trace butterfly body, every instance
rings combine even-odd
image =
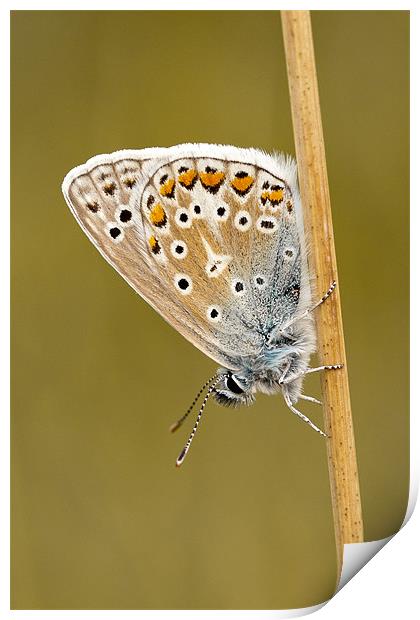
[[[250,404],[258,391],[267,393],[282,392],[287,402],[295,403],[300,396],[302,380],[315,345],[313,318],[310,312],[312,302],[303,221],[294,160],[284,155],[270,156],[259,150],[207,144],[186,144],[173,147],[125,151],[95,157],[70,172],[63,181],[63,192],[69,206],[82,228],[104,257],[148,303],[193,344],[222,366],[212,389],[220,404]]]
[[[315,349],[315,337],[313,320],[311,316],[307,316],[295,323],[285,338],[280,335],[275,339],[270,340],[270,331],[266,334],[265,342],[256,356],[243,358],[239,356],[236,362],[238,368],[233,374],[244,391],[239,398],[227,387],[222,391],[223,397],[217,398],[220,390],[216,390],[216,400],[221,404],[250,404],[255,400],[247,397],[260,392],[267,394],[274,394],[286,388],[293,403],[298,401],[301,390],[303,375],[309,364],[310,355]],[[229,368],[220,368],[221,374],[228,372]],[[228,402],[229,396],[234,402]]]

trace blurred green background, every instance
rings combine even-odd
[[[215,366],[151,310],[106,263],[84,235],[65,204],[59,185],[68,170],[93,155],[120,149],[203,141],[294,151],[280,19],[278,12],[95,12],[25,11],[12,13],[12,272],[13,283],[12,420],[12,608],[288,608],[309,606],[325,600],[333,591],[336,573],[331,503],[324,441],[289,413],[280,397],[260,397],[252,409],[228,410],[211,405],[184,468],[177,471],[173,465],[190,427],[173,436],[167,429],[184,411]],[[313,25],[334,218],[366,534],[366,540],[380,539],[398,530],[404,516],[408,490],[408,300],[409,12],[313,12]],[[310,405],[304,409],[317,423],[322,423],[322,412]],[[318,380],[313,376],[306,393],[318,393]]]

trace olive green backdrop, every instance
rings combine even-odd
[[[290,414],[279,397],[260,397],[252,409],[226,410],[211,403],[185,466],[177,471],[173,463],[190,429],[170,435],[167,427],[183,412],[215,366],[149,308],[95,250],[66,207],[59,185],[67,171],[92,155],[122,149],[200,141],[294,151],[280,19],[278,12],[13,12],[12,16],[12,138],[13,366],[12,451],[12,608],[281,608],[309,606],[329,597],[335,584],[335,550],[324,440]],[[408,55],[409,16],[407,12],[355,12],[314,12],[313,23],[338,256],[366,535],[367,540],[382,538],[398,530],[405,513],[408,489]],[[309,404],[304,410],[321,425],[322,411]],[[320,392],[316,377],[308,381],[308,394]]]

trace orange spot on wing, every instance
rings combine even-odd
[[[161,186],[159,191],[162,196],[172,198],[174,194],[175,179],[167,179]]]
[[[200,179],[204,186],[209,187],[215,187],[219,185],[224,181],[225,175],[222,171],[216,171],[214,172],[204,172],[200,173]]]
[[[264,191],[261,195],[261,201],[264,206],[268,199],[269,201],[270,193],[271,192],[265,191]]]
[[[161,204],[160,203],[156,203],[151,210],[149,216],[150,222],[154,225],[158,227],[164,226],[166,224],[167,220],[166,214]]]
[[[276,204],[280,203],[283,199],[284,194],[282,189],[277,189],[279,190],[271,191],[269,195],[269,199],[272,204]]]
[[[231,185],[236,192],[242,195],[246,194],[250,189],[254,183],[254,179],[250,176],[239,177],[241,178],[236,177],[232,180]]]
[[[160,245],[156,237],[152,235],[149,239],[149,244],[152,251],[155,254],[159,253],[160,249]]]
[[[275,190],[269,191],[263,191],[261,195],[261,201],[264,206],[268,200],[270,202],[272,207],[278,206],[283,199],[284,193],[283,189],[280,188]]]
[[[197,172],[193,168],[182,173],[178,176],[178,180],[180,184],[184,187],[188,189],[192,188],[197,178]]]

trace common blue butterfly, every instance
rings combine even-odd
[[[315,349],[315,331],[312,311],[333,293],[335,282],[317,304],[312,301],[303,219],[294,160],[282,154],[271,156],[259,150],[208,144],[181,144],[173,147],[118,151],[112,154],[96,156],[69,172],[63,183],[63,192],[68,205],[84,231],[103,256],[143,298],[185,337],[222,367],[203,386],[187,413],[171,427],[173,431],[181,425],[203,392],[207,388],[195,425],[175,464],[180,465],[188,452],[206,403],[213,392],[217,403],[228,406],[251,405],[257,392],[281,393],[289,409],[322,435],[327,435],[295,407],[298,400],[319,401],[301,393],[304,375],[321,370],[342,368],[341,364],[308,368],[310,355]]]

